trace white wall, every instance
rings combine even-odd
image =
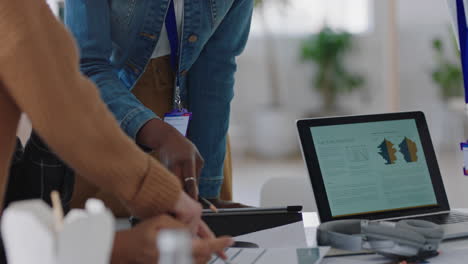
[[[427,113],[434,137],[446,137],[440,115],[443,110],[443,105],[440,100],[438,88],[431,80],[430,74],[434,67],[433,53],[431,42],[434,37],[439,37],[444,40],[446,48],[452,47],[452,31],[447,7],[445,1],[435,0],[419,0],[407,1],[399,0],[400,53],[401,61],[400,65],[401,91],[401,106],[402,110],[409,110],[418,109],[423,110]],[[451,50],[447,54],[456,59],[456,53]],[[461,137],[463,132],[458,135],[453,135],[453,137]],[[459,142],[461,138],[456,138]]]
[[[400,57],[400,97],[401,110],[423,110],[427,115],[432,127],[439,127],[438,117],[442,107],[437,91],[437,87],[431,82],[430,73],[434,66],[431,39],[437,36],[442,37],[447,44],[451,44],[450,35],[450,18],[444,1],[438,0],[416,0],[408,1],[398,0],[399,41]],[[385,61],[385,43],[387,31],[386,5],[385,0],[374,0],[373,5],[374,24],[370,33],[355,36],[355,49],[346,61],[351,70],[363,74],[366,79],[366,84],[362,90],[341,97],[340,104],[352,114],[386,112],[389,108],[389,103],[386,96],[384,72],[386,68]],[[252,120],[252,112],[258,108],[267,105],[270,99],[268,84],[264,61],[263,40],[258,36],[253,36],[250,40],[244,53],[238,60],[239,65],[236,81],[236,95],[232,108],[232,133],[234,142],[237,136],[245,142],[249,142],[252,132],[250,131]],[[307,36],[295,37],[276,36],[276,44],[283,105],[298,117],[304,116],[307,112],[320,106],[320,97],[310,86],[313,69],[311,65],[301,63],[299,59],[299,46],[302,39]],[[434,128],[433,135],[440,138],[440,133]],[[252,144],[243,144],[247,146]]]

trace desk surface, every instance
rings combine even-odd
[[[309,247],[313,247],[317,246],[316,239],[316,230],[320,223],[317,212],[303,212],[303,220],[305,231],[307,243]],[[442,250],[452,248],[468,248],[468,238],[462,238],[458,239],[443,241],[439,248]],[[125,229],[131,227],[127,219],[119,219],[117,222],[117,229]],[[323,263],[336,263],[337,258],[324,259]],[[347,261],[346,263],[355,263],[351,260],[356,257],[345,257]],[[463,212],[468,213],[468,209],[456,209]],[[340,259],[344,259],[341,256]],[[356,263],[360,262],[355,262]]]
[[[316,239],[316,230],[319,224],[320,224],[317,212],[304,212],[303,217],[305,232],[308,246],[313,247],[317,246]],[[441,250],[453,248],[468,248],[468,237],[464,238],[454,239],[444,241],[441,243],[440,248]],[[336,260],[338,258],[331,258],[329,259],[325,259],[322,263],[336,263],[332,260]],[[457,210],[468,214],[468,209],[455,209]],[[346,257],[345,256],[346,260],[350,259],[350,262],[345,262],[351,264],[353,257]],[[355,262],[358,263],[360,262]]]
[[[316,239],[316,229],[320,224],[317,212],[303,212],[303,219],[307,243],[309,247],[313,247],[317,246]],[[468,238],[462,238],[460,239],[454,239],[445,241],[441,244],[441,248],[451,247],[455,245],[458,246],[464,246],[468,247]],[[117,219],[116,225],[116,229],[119,230],[130,228],[130,224],[128,219]],[[468,213],[468,209],[455,209],[463,212]]]

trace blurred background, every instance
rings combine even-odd
[[[255,0],[255,7],[250,38],[244,53],[238,59],[238,71],[236,77],[235,98],[232,104],[230,133],[234,164],[234,200],[256,206],[260,205],[303,204],[307,210],[314,210],[314,201],[306,169],[302,160],[295,130],[295,120],[302,117],[365,114],[399,111],[421,110],[425,112],[450,201],[452,207],[468,207],[468,195],[464,196],[468,183],[462,172],[462,154],[459,150],[459,143],[468,138],[464,133],[466,126],[459,57],[445,0]],[[48,0],[56,14],[60,15],[62,11],[60,2]],[[27,137],[28,129],[26,124],[20,131],[23,138]]]

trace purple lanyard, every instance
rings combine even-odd
[[[466,17],[463,0],[456,0],[457,18],[459,41],[460,52],[463,76],[465,93],[465,103],[468,104],[468,52],[468,46],[467,32],[468,30],[466,21]],[[463,172],[465,176],[468,176],[468,141],[460,143],[461,149],[464,155],[464,163]]]
[[[177,28],[176,15],[175,13],[174,0],[170,0],[167,15],[166,13],[165,25],[167,32],[170,45],[171,52],[170,57],[171,66],[172,66],[175,73],[177,74],[178,69],[179,47],[179,36]]]
[[[459,41],[461,57],[461,61],[463,74],[465,93],[465,101],[468,105],[468,63],[468,49],[467,30],[468,30],[466,21],[466,17],[463,0],[456,0],[457,4],[457,17],[458,27]]]
[[[177,28],[177,24],[175,11],[174,0],[170,0],[165,20],[165,25],[167,32],[169,42],[171,51],[170,58],[170,63],[172,67],[175,74],[174,100],[174,109],[180,111],[185,110],[182,106],[182,102],[180,94],[179,77],[179,36]]]

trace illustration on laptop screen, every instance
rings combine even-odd
[[[314,143],[331,211],[332,217],[337,217],[358,214],[413,208],[425,207],[437,205],[437,200],[416,124],[415,119],[404,119],[402,120],[371,122],[311,127],[311,133]]]

